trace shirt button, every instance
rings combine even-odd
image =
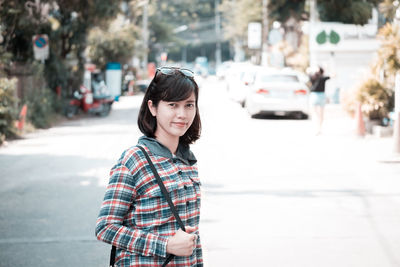
[[[189,200],[188,202],[187,200],[186,205],[189,206],[190,204]]]
[[[177,163],[177,159],[175,158],[171,161],[173,161],[173,163]]]
[[[187,185],[184,185],[184,189],[187,190]]]
[[[179,175],[182,175],[182,171],[180,169],[178,172]]]

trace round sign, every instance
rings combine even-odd
[[[47,39],[43,36],[40,35],[38,36],[34,39],[34,45],[39,48],[43,48],[47,46]]]

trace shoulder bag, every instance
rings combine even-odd
[[[153,173],[161,190],[163,194],[163,195],[167,201],[172,212],[180,227],[183,231],[185,231],[185,227],[170,197],[168,192],[163,183],[157,171],[148,154],[144,148],[140,146],[137,147],[144,153],[144,154]],[[110,257],[110,267],[114,267],[115,261],[116,247],[112,246]],[[172,260],[175,255],[171,254],[169,254],[166,259],[162,266],[163,267],[167,266],[168,263]]]

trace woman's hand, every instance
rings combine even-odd
[[[194,227],[188,226],[184,228],[186,228],[186,232],[185,232],[180,229],[176,232],[174,236],[173,236],[168,239],[167,248],[167,253],[172,254],[178,256],[188,256],[192,255],[193,251],[196,246],[197,235],[195,234],[190,234],[192,233],[196,231],[197,231],[197,227]]]

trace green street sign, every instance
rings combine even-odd
[[[340,40],[340,37],[338,33],[332,30],[331,29],[329,36],[323,29],[323,31],[319,33],[316,37],[316,42],[321,45],[326,43],[328,40],[329,38],[329,42],[333,44],[338,44]]]

